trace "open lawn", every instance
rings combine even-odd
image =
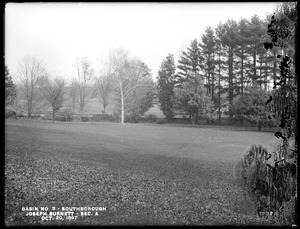
[[[267,144],[275,140],[272,133],[249,131],[240,131],[224,127],[199,126],[195,128],[182,125],[138,124],[88,123],[71,123],[23,120],[6,120],[5,125],[5,225],[114,225],[255,225],[268,224],[269,222],[255,216],[253,204],[237,184],[234,172],[234,167],[244,149],[251,143]],[[62,207],[105,207],[104,211],[91,211],[92,216],[81,216],[81,211],[74,211],[72,219],[67,216],[43,220],[41,216],[26,216],[26,211],[22,211],[22,207],[47,207],[56,211],[62,211]]]

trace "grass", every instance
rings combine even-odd
[[[191,127],[182,125],[128,124],[123,125],[110,123],[68,123],[22,120],[6,120],[5,127],[5,222],[6,226],[24,225],[187,225],[267,225],[268,221],[255,217],[253,204],[237,184],[234,173],[234,167],[244,149],[251,143],[266,143],[274,140],[273,133],[231,130],[227,128]],[[75,220],[69,220],[63,217],[64,220],[43,220],[39,217],[25,216],[26,212],[21,209],[27,206],[35,207],[42,206],[59,208],[64,207],[106,207],[106,211],[100,211],[98,216],[81,216],[77,210],[74,214],[79,217]]]

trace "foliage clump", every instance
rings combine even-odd
[[[166,124],[167,122],[167,120],[165,119],[157,119],[155,123],[158,124]]]
[[[280,61],[280,75],[274,79],[274,88],[266,104],[269,112],[269,118],[280,124],[279,125],[280,130],[273,135],[282,141],[274,152],[266,153],[271,157],[275,157],[273,166],[267,166],[266,160],[270,158],[259,159],[253,166],[249,166],[246,170],[248,182],[244,184],[256,202],[257,210],[260,215],[266,215],[275,223],[279,225],[290,225],[296,223],[297,219],[296,207],[297,197],[297,145],[295,141],[297,137],[297,82],[293,60],[293,53],[284,53],[284,48],[294,43],[294,40],[297,14],[296,9],[297,3],[283,3],[272,18],[268,28],[268,33],[271,38],[271,43],[264,43],[265,49],[271,49],[276,46],[282,49],[282,53],[276,56]]]

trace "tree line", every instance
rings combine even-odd
[[[176,66],[173,54],[169,54],[162,62],[158,75],[158,97],[163,112],[167,119],[172,120],[175,116],[180,115],[186,116],[191,120],[193,124],[200,118],[206,119],[208,122],[216,120],[221,124],[221,116],[228,116],[232,122],[247,120],[257,124],[260,130],[262,122],[268,120],[268,112],[265,105],[274,83],[279,76],[280,70],[278,67],[280,63],[279,53],[282,55],[289,55],[293,60],[295,55],[294,43],[295,41],[293,37],[287,41],[285,46],[274,46],[273,49],[266,49],[263,44],[272,41],[268,33],[268,24],[270,23],[272,15],[267,16],[263,21],[256,15],[248,19],[243,18],[238,21],[230,20],[224,23],[220,23],[216,28],[207,27],[200,40],[193,39],[187,48],[181,52]],[[277,9],[277,15],[279,15],[279,9]]]
[[[128,52],[124,48],[120,47],[111,51],[105,60],[104,66],[99,71],[95,71],[90,61],[87,57],[77,58],[75,62],[76,75],[68,86],[63,77],[52,75],[48,72],[43,64],[43,61],[34,56],[25,56],[19,61],[18,72],[19,83],[14,84],[6,65],[6,90],[10,90],[13,92],[6,91],[6,105],[18,107],[19,110],[25,110],[29,118],[36,112],[47,109],[52,111],[52,120],[54,120],[56,112],[60,110],[66,103],[70,109],[69,113],[79,113],[80,117],[84,117],[84,110],[86,106],[93,99],[97,97],[100,99],[103,109],[101,114],[106,114],[106,109],[110,101],[113,99],[115,105],[114,114],[120,117],[121,124],[125,121],[125,112],[128,117],[135,119],[142,115],[152,106],[155,90],[155,84],[152,78],[151,72],[147,65],[138,58],[130,56]]]
[[[157,83],[153,81],[151,71],[143,61],[135,57],[130,56],[128,52],[122,48],[113,49],[103,62],[103,67],[96,71],[87,57],[78,58],[75,62],[76,75],[72,80],[71,84],[67,86],[65,80],[60,76],[51,76],[47,71],[42,61],[36,57],[28,56],[19,61],[18,76],[20,80],[16,86],[12,83],[11,78],[7,81],[9,74],[6,67],[6,90],[11,91],[9,96],[6,92],[7,104],[16,104],[20,107],[20,100],[24,100],[22,106],[26,108],[29,117],[41,107],[50,106],[53,120],[56,114],[67,101],[68,105],[74,114],[76,109],[80,115],[84,116],[84,110],[89,102],[96,97],[100,99],[103,109],[101,113],[105,114],[110,101],[113,100],[115,105],[114,114],[120,118],[122,124],[125,120],[125,116],[136,120],[152,107],[156,98],[163,113],[169,121],[178,116],[190,119],[193,125],[197,123],[199,119],[205,119],[208,123],[217,121],[221,124],[222,117],[228,117],[231,122],[242,122],[246,120],[257,124],[259,129],[264,121],[268,120],[269,114],[265,104],[280,74],[278,52],[282,55],[289,55],[293,60],[295,55],[294,42],[294,37],[288,40],[284,46],[275,46],[271,49],[265,49],[264,44],[271,41],[268,32],[268,28],[272,15],[268,15],[264,20],[255,15],[249,19],[242,18],[238,21],[232,19],[218,25],[214,28],[208,25],[200,40],[193,39],[187,48],[180,53],[177,65],[173,54],[168,54],[161,64],[157,76]],[[276,13],[280,14],[279,7]]]

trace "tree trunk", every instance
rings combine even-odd
[[[261,120],[259,118],[258,123],[258,131],[261,131]]]
[[[211,75],[207,74],[208,85],[207,90],[207,95],[208,97],[211,93],[211,85],[210,76]]]
[[[229,52],[228,63],[229,72],[228,77],[228,91],[229,109],[229,119],[232,120],[233,116],[233,112],[232,108],[233,104],[233,60],[234,62],[233,55],[233,48],[230,48]]]
[[[214,73],[215,67],[213,63],[212,74],[211,73],[212,81],[212,90],[211,97],[212,101],[214,101],[215,87],[214,83],[215,85],[215,71]],[[212,60],[214,64],[214,52],[212,55]]]
[[[123,92],[121,92],[121,123],[123,126],[124,122],[124,99]]]
[[[253,59],[253,84],[256,84],[257,80],[256,71],[256,45],[254,46]]]
[[[28,118],[31,118],[31,109],[32,108],[28,107]]]
[[[241,63],[241,93],[243,96],[244,92],[244,73],[243,75],[244,67],[244,55],[243,57],[244,53],[245,52],[242,52]]]
[[[194,128],[195,122],[195,115],[193,115],[195,114],[191,115],[191,119],[192,125]]]
[[[220,74],[221,70],[221,66],[219,62],[219,70],[218,68],[219,72],[219,76],[218,83],[219,88],[218,93],[219,105],[218,109],[219,113],[219,124],[221,124],[221,94],[220,90],[221,92],[221,87],[220,83],[221,79],[220,80],[221,76],[221,72]],[[219,59],[220,61],[220,57],[219,55]]]
[[[84,107],[85,107],[84,95],[84,91],[80,91],[79,101],[80,99],[79,103],[81,104],[79,105],[80,113],[80,120],[82,120],[83,116]]]
[[[195,115],[195,122],[194,120],[195,124],[198,124],[198,116],[199,118],[198,111]]]
[[[173,118],[173,115],[171,111],[169,109],[167,112],[166,118],[168,122],[172,122]]]
[[[259,76],[260,87],[262,90],[262,62],[260,62]]]
[[[55,109],[53,107],[52,118],[53,123],[55,119]]]
[[[265,69],[264,80],[264,90],[267,91],[268,89],[268,77],[267,79],[268,75],[268,65],[266,60],[265,62],[265,66],[264,71]]]
[[[214,79],[214,74],[212,74],[212,82],[211,95],[211,101],[214,101],[214,95],[215,91],[214,84],[215,84]]]
[[[107,104],[103,103],[103,107],[102,114],[105,114],[106,109],[106,105]]]

